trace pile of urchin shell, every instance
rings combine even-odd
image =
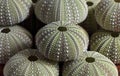
[[[120,64],[120,34],[119,36],[120,28],[120,0],[39,0],[35,3],[30,0],[0,0],[0,64],[5,64],[3,72],[4,76],[119,76],[117,67],[115,65]],[[19,24],[25,21],[30,15],[34,15],[38,20],[45,24],[43,27],[38,29],[35,37],[29,33],[24,27],[19,26]],[[36,31],[37,30],[31,27],[32,31]],[[35,23],[34,20],[30,23]],[[34,26],[40,25],[39,23]],[[30,13],[32,9],[32,14]]]

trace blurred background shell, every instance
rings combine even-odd
[[[30,33],[25,29],[19,26],[13,26],[11,27],[0,27],[0,64],[2,64],[6,63],[6,62],[8,59],[19,51],[23,49],[24,49],[32,47],[32,37]]]
[[[4,26],[9,25],[11,25],[19,23],[26,19],[30,12],[30,9],[32,5],[32,1],[30,0],[0,0],[0,25]]]
[[[108,58],[101,54],[97,52],[91,51],[87,51],[89,52],[84,52],[80,57],[80,58],[74,61],[69,62],[65,63],[64,62],[63,71],[63,75],[61,76],[89,76],[87,75],[92,76],[118,76],[118,72],[116,67],[113,62],[108,59]]]
[[[73,60],[79,57],[79,56],[82,52],[87,50],[88,46],[89,39],[88,36],[87,32],[81,27],[80,26],[73,23],[66,22],[62,21],[57,21],[59,22],[54,22],[47,25],[38,31],[37,35],[36,36],[36,43],[37,47],[44,56],[50,59],[57,61],[66,61]]]
[[[87,4],[86,4],[85,0],[40,0],[36,3],[35,10],[36,17],[44,23],[48,24],[49,23],[62,20],[65,21],[71,21],[76,23],[80,23],[84,21],[86,19],[88,12]]]
[[[56,62],[53,62],[44,58],[45,57],[41,55],[38,51],[39,50],[33,49],[28,49],[24,50],[18,53],[11,58],[10,59],[5,66],[4,71],[4,76],[59,76],[58,65]]]

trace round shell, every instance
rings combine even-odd
[[[95,16],[98,23],[102,28],[108,30],[116,32],[120,32],[120,5],[119,7],[120,3],[120,0],[102,0],[98,5],[95,10]]]
[[[119,33],[109,32],[110,31],[105,31],[101,30],[103,31],[99,31],[93,34],[90,41],[91,46],[90,44],[90,49],[93,50],[97,51],[103,54],[113,61],[115,64],[119,64],[120,62],[120,37]]]
[[[31,5],[32,5],[32,1],[30,0],[0,0],[0,25],[6,26],[7,25],[11,25],[22,22],[22,21],[26,19],[30,12],[29,13],[30,9]]]
[[[42,21],[42,22],[47,24],[53,22],[63,20],[63,21],[67,21],[71,22],[71,21],[76,23],[80,23],[82,22],[86,19],[88,12],[87,4],[86,4],[85,0],[39,0],[36,4],[35,9],[35,13],[38,19]]]
[[[15,26],[11,27],[0,27],[0,63],[2,64],[6,63],[6,62],[8,59],[19,51],[23,49],[30,48],[32,45],[32,37],[30,33],[26,30],[23,28],[19,26]]]
[[[78,60],[73,61],[65,63],[63,67],[63,75],[61,76],[118,76],[118,72],[116,67],[113,62],[108,59],[108,58],[97,52],[91,51],[87,52],[84,52],[80,57]]]
[[[90,34],[91,34],[97,31],[98,27],[98,24],[97,24],[94,14],[95,16],[95,9],[97,5],[101,0],[85,0],[87,5],[88,5],[88,15],[86,19],[82,24],[81,22],[81,26],[83,26],[89,33]]]
[[[47,25],[40,30],[39,31],[36,36],[36,44],[40,52],[46,57],[53,60],[58,61],[66,61],[73,60],[77,58],[78,58],[79,54],[80,54],[87,49],[89,40],[88,37],[88,35],[86,31],[81,27],[72,23],[62,22],[64,21],[57,21],[59,22],[54,22]]]
[[[14,56],[11,58],[10,59],[5,66],[4,71],[4,76],[59,76],[58,73],[59,73],[58,68],[58,67],[57,63],[50,61],[46,59],[40,54],[39,54],[38,50],[32,49],[27,49],[18,53]]]

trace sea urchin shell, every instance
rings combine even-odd
[[[33,49],[28,49],[24,50],[16,54],[16,55],[11,58],[10,59],[5,66],[4,71],[4,76],[57,76],[59,75],[58,66],[56,62],[53,62],[44,58],[45,57],[41,55],[38,51],[39,50]]]
[[[68,21],[72,22],[71,21],[76,23],[80,23],[84,21],[86,19],[88,12],[88,10],[86,2],[83,0],[39,0],[36,4],[35,9],[35,13],[38,19],[42,21],[42,22],[47,24],[53,22],[62,20],[63,21]]]
[[[0,0],[0,25],[6,26],[7,25],[11,25],[22,22],[25,18],[26,20],[26,18],[29,14],[30,8],[32,4],[32,1],[30,0]]]
[[[81,27],[77,25],[76,25],[73,23],[69,23],[61,21],[57,21],[59,22],[54,22],[47,25],[41,29],[39,31],[36,36],[36,44],[41,53],[46,57],[53,60],[58,61],[67,61],[76,59],[82,52],[87,50],[88,46],[89,38],[88,40],[88,35],[85,30]]]
[[[61,76],[118,76],[118,71],[116,67],[113,62],[108,59],[108,58],[101,54],[97,52],[93,51],[87,51],[89,52],[84,52],[80,57],[80,58],[74,61],[68,62],[64,64],[63,69],[63,75]]]

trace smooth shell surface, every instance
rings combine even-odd
[[[39,0],[36,4],[35,9],[35,13],[38,19],[42,21],[42,22],[47,24],[53,22],[62,20],[63,21],[67,21],[71,22],[80,23],[84,21],[86,19],[88,12],[87,4],[86,4],[85,0]]]
[[[84,54],[82,54],[78,60],[73,61],[65,63],[63,67],[63,75],[61,76],[118,76],[118,72],[116,67],[113,62],[108,59],[108,58],[97,52],[91,51],[87,52],[84,52]]]
[[[58,66],[56,62],[53,62],[44,58],[45,57],[41,55],[38,51],[39,50],[33,49],[27,49],[25,50],[24,50],[18,53],[9,60],[5,66],[4,71],[4,76],[59,76]]]
[[[60,21],[56,22],[54,22],[47,25],[40,30],[39,31],[36,36],[36,44],[41,53],[46,57],[53,60],[58,61],[67,61],[76,59],[82,52],[87,50],[88,46],[88,43],[89,41],[87,32],[81,27],[72,23]]]

